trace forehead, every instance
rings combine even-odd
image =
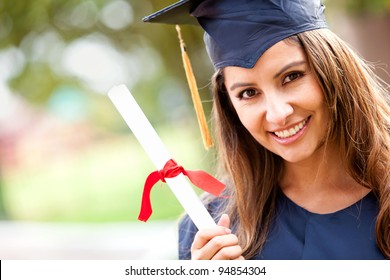
[[[253,68],[245,68],[233,66],[229,66],[224,68],[223,72],[225,79],[226,84],[231,80],[235,80],[240,79],[241,75],[262,74],[264,77],[264,73],[268,73],[273,74],[278,71],[285,66],[293,62],[300,61],[307,61],[305,52],[299,41],[291,38],[280,41],[271,47],[260,57],[256,63]]]

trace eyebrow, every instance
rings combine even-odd
[[[255,86],[255,84],[253,83],[241,83],[237,82],[239,83],[235,83],[230,87],[230,91],[232,91],[236,89],[237,88],[244,87],[248,87]]]
[[[290,63],[286,65],[275,74],[273,78],[275,79],[290,68],[301,65],[306,63],[306,60],[301,60],[303,61],[295,61]]]
[[[286,65],[275,74],[273,78],[275,79],[285,72],[286,71],[291,68],[297,66],[307,63],[306,60],[301,60],[303,61],[295,61],[290,63]],[[238,88],[243,87],[248,87],[255,86],[255,83],[244,83],[236,82],[238,83],[234,83],[230,88],[230,91],[233,91]]]

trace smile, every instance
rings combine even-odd
[[[292,128],[280,131],[278,131],[272,132],[278,137],[283,139],[291,137],[298,133],[305,125],[307,123],[308,119],[305,119],[305,120],[301,122],[293,127]]]

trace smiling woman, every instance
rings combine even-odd
[[[205,30],[206,47],[216,70],[213,79],[213,117],[217,155],[218,175],[228,185],[225,196],[204,200],[217,223],[215,227],[198,231],[188,217],[182,219],[179,229],[179,257],[185,259],[390,259],[390,109],[387,92],[367,65],[349,46],[327,28],[324,16],[325,8],[320,0],[311,1],[281,0],[275,1],[190,0],[179,2],[149,17],[153,21],[184,23],[190,22],[185,13],[191,13]]]
[[[314,161],[311,166],[317,161],[317,153],[321,152],[319,148],[324,141],[328,120],[327,111],[322,90],[308,63],[302,46],[297,43],[292,44],[293,40],[287,39],[274,45],[263,54],[253,68],[226,67],[223,71],[226,86],[230,99],[240,121],[258,143],[268,150],[280,156],[287,162]]]
[[[354,259],[389,258],[388,230],[389,220],[389,106],[386,102],[386,92],[376,80],[370,69],[348,46],[329,30],[319,29],[298,34],[299,44],[291,44],[292,39],[286,39],[274,45],[263,54],[253,68],[228,67],[218,70],[214,77],[214,117],[217,130],[218,148],[221,154],[220,173],[235,187],[230,191],[233,198],[227,201],[223,211],[228,212],[236,223],[238,237],[243,239],[244,254],[252,258]],[[370,237],[376,231],[378,248]],[[297,60],[305,63],[289,62]]]

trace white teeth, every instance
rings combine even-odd
[[[294,128],[291,128],[287,130],[279,131],[274,132],[274,134],[278,136],[280,138],[287,138],[292,136],[299,132],[304,126],[306,124],[306,120],[303,121],[295,126]]]

